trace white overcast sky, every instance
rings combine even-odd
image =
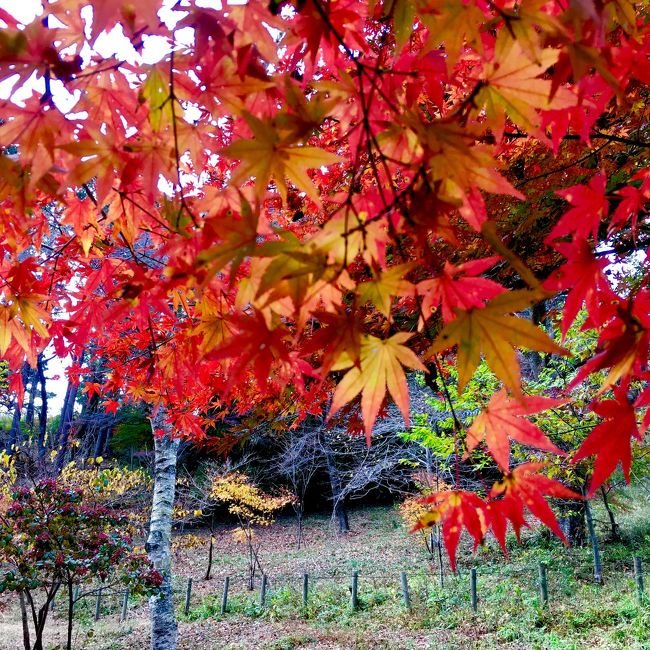
[[[67,385],[65,374],[65,368],[70,365],[70,358],[62,359],[55,357],[48,362],[48,369],[46,374],[48,391],[55,394],[48,403],[48,409],[50,417],[59,413],[62,407]],[[36,17],[42,13],[42,3],[38,0],[0,0],[0,8],[11,14],[21,23],[28,24]],[[115,43],[121,41],[112,34],[109,36],[105,35],[97,40],[96,49],[105,57],[111,56],[115,51]],[[154,61],[164,56],[166,48],[162,47],[153,39],[149,39],[147,59]],[[66,102],[75,100],[61,89],[56,100],[61,109],[67,110]],[[0,98],[4,99],[8,97],[11,84],[0,84]],[[129,59],[129,43],[122,35],[122,42],[123,50],[118,53]],[[46,350],[46,358],[54,357],[51,347]],[[14,98],[19,100],[22,93],[18,92]],[[37,92],[42,92],[41,88],[33,87]],[[30,91],[26,91],[28,95]]]
[[[164,37],[150,37],[145,39],[143,50],[139,56],[122,33],[121,28],[117,27],[108,34],[101,34],[94,43],[94,50],[106,59],[114,55],[132,62],[152,63],[161,59],[169,50]],[[72,361],[68,358],[60,359],[55,357],[48,362],[47,380],[48,391],[55,394],[48,404],[50,416],[56,415],[62,408],[67,386],[65,371]],[[0,7],[16,18],[20,23],[28,24],[43,12],[42,3],[38,0],[0,0]],[[33,92],[43,93],[44,89],[37,83],[29,84],[29,88],[16,91],[9,78],[9,83],[0,83],[0,99],[5,99],[11,96],[13,100],[19,102]],[[58,82],[53,82],[54,100],[60,110],[69,111],[74,106],[75,100]],[[165,7],[159,14],[168,25],[184,14],[170,11],[169,7],[175,4],[175,0],[164,0]],[[191,43],[193,36],[191,28],[185,28],[176,32],[176,39],[181,42]],[[204,0],[196,3],[201,6],[221,8],[221,0]],[[240,4],[246,0],[229,0],[228,4]],[[46,352],[46,357],[53,357],[50,346]]]

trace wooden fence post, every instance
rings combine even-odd
[[[544,608],[548,608],[549,602],[548,593],[547,570],[547,566],[543,563],[539,563],[539,584],[541,600],[541,603]]]
[[[103,587],[100,586],[97,591],[96,598],[95,609],[95,613],[94,620],[97,621],[101,618],[101,603]]]
[[[193,582],[193,578],[189,576],[186,591],[184,609],[184,614],[186,615],[189,613],[191,596]]]
[[[121,613],[120,622],[125,622],[127,618],[128,612],[129,589],[127,588],[124,592]]]
[[[640,604],[643,601],[644,591],[643,570],[641,557],[635,555],[634,560],[634,572],[637,592],[637,596]]]
[[[303,607],[307,607],[308,601],[309,579],[309,574],[304,572],[303,577],[303,584],[302,593]]]
[[[478,608],[477,582],[477,573],[476,568],[471,568],[470,577],[470,586],[471,604],[473,612],[477,614]]]
[[[80,586],[76,585],[74,589],[73,596],[73,612],[79,599],[80,590]]]
[[[405,606],[408,611],[411,611],[411,601],[410,596],[407,576],[406,572],[401,572],[401,579],[402,593]]]
[[[267,575],[263,573],[262,578],[260,590],[260,606],[262,607],[266,606],[265,605],[267,586]]]
[[[227,606],[228,594],[230,578],[227,576],[224,581],[221,608],[221,614],[224,615],[227,610]]]
[[[355,571],[352,576],[351,591],[351,605],[353,610],[356,610],[358,607],[358,572]]]

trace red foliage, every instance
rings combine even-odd
[[[647,122],[650,34],[648,14],[627,2],[567,3],[504,0],[425,3],[345,0],[197,6],[192,0],[159,13],[161,2],[58,0],[26,27],[3,11],[0,33],[0,82],[21,93],[0,103],[0,350],[11,371],[10,386],[22,400],[21,369],[51,342],[58,355],[80,358],[87,349],[106,360],[107,382],[85,386],[89,396],[100,392],[109,411],[122,399],[164,403],[180,435],[200,439],[213,414],[268,403],[268,415],[319,413],[332,398],[335,411],[360,395],[367,436],[390,395],[408,415],[406,368],[422,368],[423,353],[436,354],[456,346],[461,390],[483,356],[515,400],[510,415],[532,411],[522,396],[517,349],[524,347],[551,354],[566,354],[528,319],[511,315],[559,293],[566,294],[562,325],[565,334],[583,304],[589,312],[586,326],[599,330],[598,351],[583,365],[574,383],[608,373],[601,392],[615,388],[618,402],[625,405],[626,428],[601,424],[593,432],[607,444],[585,443],[578,457],[596,454],[594,485],[604,481],[620,459],[627,469],[633,422],[648,404],[647,393],[631,405],[624,392],[645,386],[650,337],[648,267],[635,253],[646,249],[650,178],[638,134]],[[445,520],[468,526],[477,540],[475,505],[502,540],[504,520],[520,529],[522,494],[529,495],[532,513],[556,530],[542,495],[554,493],[536,472],[516,468],[501,500],[482,506],[466,492],[440,498]],[[512,437],[552,450],[537,431],[508,417],[508,429],[487,441],[503,468]],[[101,34],[116,27],[130,43],[124,52],[98,52]],[[604,254],[612,264],[634,266],[633,283],[615,283],[607,276]],[[156,63],[143,62],[153,41],[163,43]]]

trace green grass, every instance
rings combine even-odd
[[[423,551],[399,553],[393,566],[378,562],[384,549],[417,545],[418,541],[394,525],[397,517],[393,508],[379,508],[353,513],[353,523],[361,518],[364,528],[357,545],[342,552],[338,546],[267,552],[263,562],[271,579],[265,607],[259,605],[259,593],[240,591],[231,595],[227,614],[220,616],[220,595],[210,596],[191,610],[187,620],[252,618],[278,625],[299,621],[313,631],[314,636],[345,639],[346,647],[362,648],[379,628],[393,630],[401,640],[397,646],[376,635],[374,647],[409,648],[409,634],[429,633],[429,645],[423,647],[413,640],[412,647],[521,648],[563,650],[590,648],[650,649],[650,602],[638,603],[630,564],[633,553],[650,557],[650,521],[638,507],[621,518],[624,540],[616,544],[602,544],[605,585],[594,585],[592,578],[592,552],[590,547],[571,549],[534,531],[529,533],[520,545],[509,539],[510,558],[505,559],[494,543],[480,548],[475,556],[461,550],[458,575],[446,574],[444,587],[439,586],[437,574],[428,565]],[[329,577],[311,578],[308,605],[303,606],[299,571],[287,576],[287,566],[298,559],[306,563],[315,552],[329,554],[335,568]],[[538,589],[538,562],[548,565],[550,607],[543,609]],[[479,613],[471,612],[469,590],[469,567],[478,568]],[[309,633],[306,637],[285,636],[264,648],[293,648],[312,643]],[[405,609],[399,582],[399,571],[408,568],[412,611]],[[350,574],[359,571],[359,607],[353,611],[350,602]],[[463,639],[467,645],[455,646],[447,638]],[[324,520],[316,520],[315,525],[326,526]],[[436,631],[445,632],[436,642]],[[602,515],[595,506],[596,517]]]
[[[638,604],[632,581],[628,575],[611,575],[603,587],[581,582],[568,567],[558,570],[550,569],[550,608],[542,609],[537,591],[534,572],[529,573],[524,566],[510,563],[511,575],[503,577],[486,565],[479,569],[479,611],[475,616],[470,609],[467,573],[449,577],[442,589],[426,572],[410,575],[412,611],[406,611],[396,578],[392,584],[360,575],[359,606],[356,611],[351,608],[349,591],[345,582],[323,581],[313,586],[307,607],[303,607],[299,584],[269,589],[265,608],[260,606],[258,593],[238,593],[230,599],[228,613],[220,617],[220,598],[210,597],[191,610],[188,619],[248,617],[262,619],[270,622],[302,619],[315,630],[333,634],[338,630],[371,631],[381,622],[390,621],[394,627],[410,630],[455,630],[460,633],[472,626],[481,631],[475,648],[495,648],[517,643],[519,647],[565,649],[590,647],[597,642],[604,648],[650,648],[650,607]],[[302,641],[287,639],[285,644],[267,647],[299,647]]]
[[[204,650],[246,648],[269,650],[331,648],[358,650],[443,650],[450,649],[561,650],[601,648],[607,650],[650,650],[650,576],[646,577],[647,598],[639,604],[631,567],[634,554],[650,559],[650,512],[644,497],[632,499],[630,510],[619,517],[624,540],[615,544],[602,544],[605,584],[601,587],[593,583],[592,554],[590,547],[569,549],[537,530],[527,531],[520,545],[513,539],[508,540],[509,558],[505,558],[495,543],[490,542],[473,554],[465,541],[459,549],[458,573],[454,576],[445,562],[444,587],[439,584],[438,567],[431,566],[418,537],[395,525],[399,521],[395,509],[388,507],[358,510],[350,513],[354,534],[340,537],[333,534],[327,516],[307,519],[308,545],[298,551],[292,544],[292,523],[290,519],[260,533],[260,558],[269,578],[265,607],[259,604],[259,589],[250,592],[244,587],[245,557],[225,534],[221,537],[213,569],[214,579],[206,583],[200,576],[204,566],[203,549],[189,549],[175,566],[193,569],[195,590],[188,615],[182,614],[186,578],[178,574],[173,581],[182,638],[196,628],[209,640]],[[110,620],[119,618],[119,604],[113,603],[110,614],[104,607],[101,625],[101,649],[143,647],[142,642],[135,644],[130,629],[146,629],[144,600],[132,599],[132,613],[126,626],[109,630]],[[75,625],[81,639],[94,628],[94,598],[79,607]],[[538,585],[538,563],[547,564],[550,608],[541,607]],[[479,603],[476,615],[470,608],[469,579],[471,567],[477,568]],[[350,580],[353,571],[359,571],[359,608],[351,609]],[[225,574],[231,577],[228,611],[221,616],[221,590]],[[400,571],[407,571],[412,609],[407,611],[401,591]],[[243,630],[234,645],[220,645],[220,630]],[[310,574],[308,604],[302,605],[302,572]],[[593,509],[597,520],[606,521],[597,504]],[[96,650],[98,641],[88,638],[84,646]],[[650,575],[650,560],[644,567]]]

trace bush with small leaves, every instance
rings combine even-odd
[[[32,487],[17,487],[0,512],[0,592],[15,592],[19,596],[23,618],[25,649],[40,650],[43,646],[44,629],[51,603],[61,588],[67,592],[68,619],[67,649],[71,650],[73,608],[75,600],[74,589],[98,581],[105,587],[120,585],[134,593],[155,593],[163,578],[153,567],[145,554],[134,549],[130,537],[124,531],[128,523],[126,517],[118,511],[86,500],[82,490],[63,486],[54,479],[37,481]],[[33,645],[30,640],[32,630],[34,635]]]

